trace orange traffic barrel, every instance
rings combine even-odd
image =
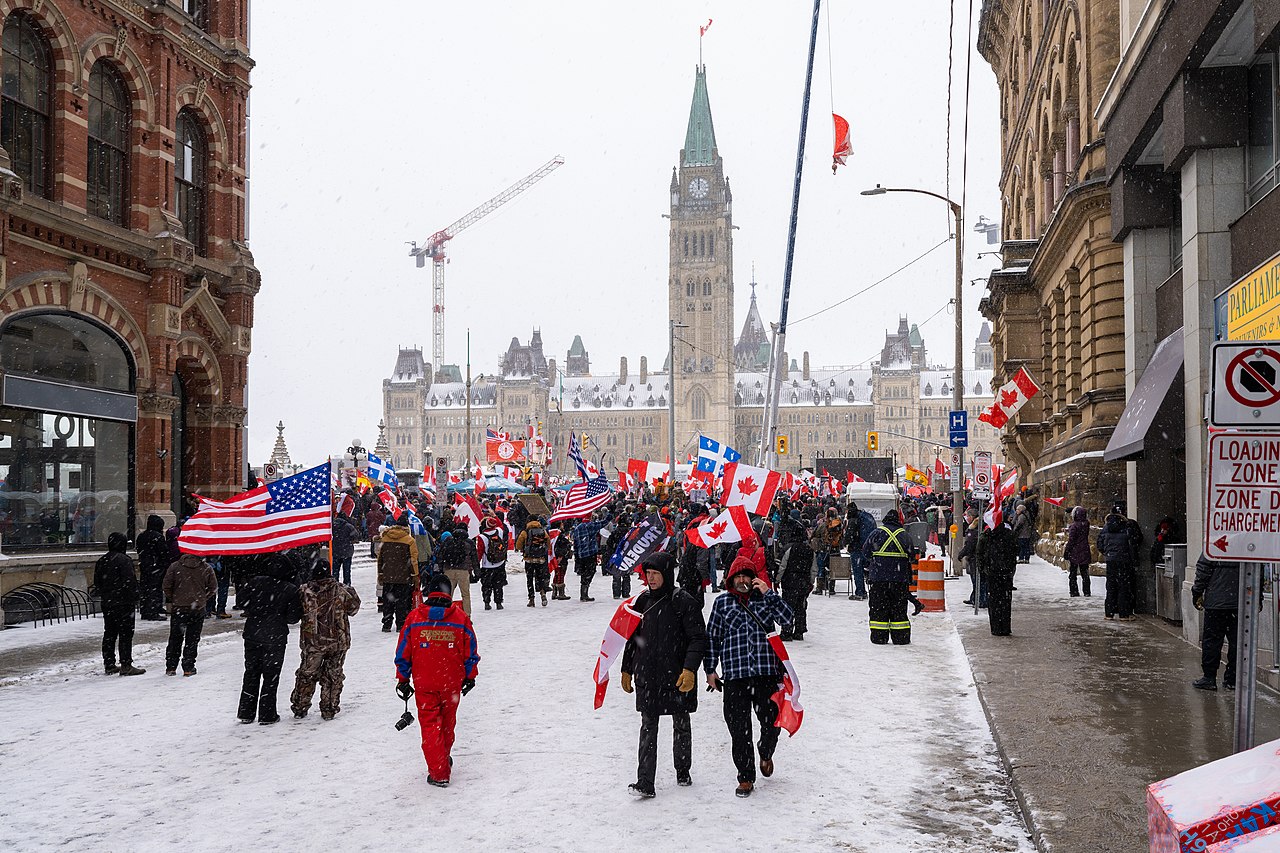
[[[917,594],[926,612],[942,612],[946,610],[945,604],[944,577],[944,564],[942,560],[936,559],[923,559],[917,562],[916,569],[918,576],[918,587]]]

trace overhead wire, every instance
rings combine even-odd
[[[798,319],[790,321],[790,325],[794,325],[836,308],[882,284],[922,260],[933,252],[950,242],[950,235],[924,252],[878,280],[855,292],[835,303]]]

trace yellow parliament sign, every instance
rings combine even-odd
[[[1226,293],[1226,341],[1275,340],[1280,339],[1280,254],[1277,254],[1235,283]]]

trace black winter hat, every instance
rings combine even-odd
[[[441,573],[430,576],[423,584],[423,591],[428,597],[435,596],[444,596],[452,600],[453,588],[452,581],[444,574]]]

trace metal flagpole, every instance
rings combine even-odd
[[[773,349],[776,354],[775,369],[777,369],[777,360],[785,358],[785,343],[799,204],[815,52],[820,14],[821,0],[814,0],[797,154],[793,188],[779,320]],[[772,385],[773,391],[769,404],[767,424],[770,431],[776,430],[781,383],[774,381]],[[770,469],[775,467],[776,445],[767,449]]]

